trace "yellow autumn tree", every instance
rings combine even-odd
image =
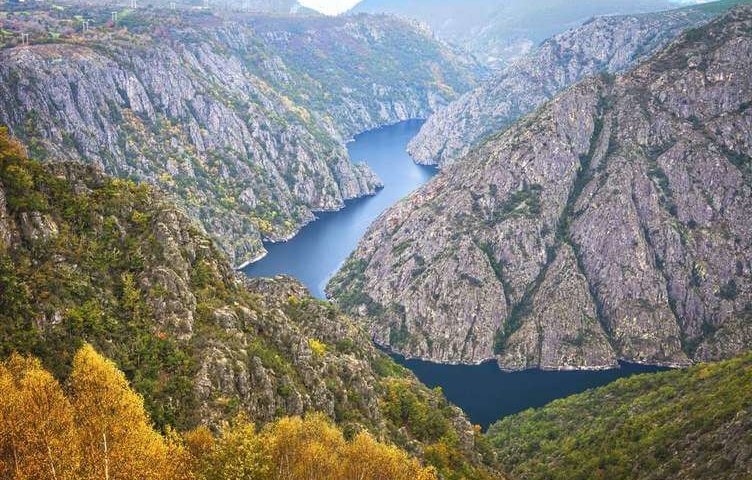
[[[143,399],[130,388],[124,375],[114,364],[97,353],[88,343],[78,351],[74,358],[70,381],[71,397],[83,451],[82,478],[110,480],[129,480],[133,479],[152,480],[175,478],[174,465],[170,461],[170,449],[162,436],[153,430],[144,408]]]
[[[257,434],[255,426],[241,417],[224,429],[220,437],[215,440],[210,431],[203,426],[185,435],[190,450],[195,456],[194,469],[201,472],[200,479],[205,480],[265,480],[270,478],[270,459],[262,443],[261,437]]]
[[[0,365],[0,478],[65,480],[78,478],[80,452],[73,411],[59,383],[43,368],[38,360],[14,354]]]
[[[304,418],[296,417],[286,417],[269,424],[258,433],[254,425],[241,418],[223,431],[215,440],[208,430],[201,428],[186,434],[186,442],[196,458],[194,466],[201,480],[437,480],[435,470],[422,467],[418,461],[399,448],[381,443],[366,433],[359,434],[349,443],[338,428],[327,418],[319,413]]]
[[[262,433],[264,440],[263,444],[268,451],[272,462],[272,478],[283,480],[301,480],[334,479],[340,478],[338,470],[340,461],[338,457],[346,444],[345,440],[341,432],[335,427],[322,414],[316,414],[303,419],[299,417],[285,417],[266,427]]]
[[[340,476],[343,479],[382,480],[437,480],[435,470],[431,468],[423,468],[415,458],[411,458],[405,451],[393,446],[386,445],[378,442],[365,432],[361,432],[348,445],[344,452]]]

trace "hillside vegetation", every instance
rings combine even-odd
[[[701,364],[687,369],[630,377],[601,388],[553,402],[545,407],[503,419],[489,428],[488,435],[504,468],[513,478],[558,480],[587,479],[667,480],[672,479],[749,479],[752,475],[752,353],[735,359],[714,364]]]
[[[325,416],[285,417],[259,430],[241,415],[216,436],[204,427],[180,435],[171,429],[163,435],[152,429],[140,396],[131,390],[122,372],[87,344],[76,353],[68,382],[65,388],[32,357],[13,355],[0,366],[0,478],[74,480],[102,479],[115,480],[218,480],[241,479],[268,480],[292,479],[329,480],[437,480],[434,468],[424,468],[402,450],[379,442],[367,433],[359,433],[349,441]]]
[[[16,352],[36,355],[57,379],[67,383],[75,367],[74,354],[86,341],[114,361],[144,400],[146,410],[159,429],[189,430],[201,424],[216,428],[241,414],[261,426],[283,417],[319,412],[335,422],[350,439],[365,430],[428,460],[446,478],[485,478],[484,445],[478,430],[468,423],[461,411],[447,402],[440,391],[428,390],[409,373],[373,347],[368,336],[330,303],[313,299],[299,283],[289,278],[248,281],[233,271],[229,262],[200,230],[171,203],[149,187],[106,176],[92,168],[71,164],[43,164],[27,158],[22,147],[0,130],[0,358]]]

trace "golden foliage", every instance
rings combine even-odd
[[[437,480],[434,468],[425,468],[401,449],[381,443],[363,431],[348,441],[334,424],[322,414],[283,418],[259,430],[242,416],[215,437],[207,428],[200,427],[181,436],[169,428],[164,436],[154,430],[144,409],[143,399],[131,389],[124,375],[113,363],[100,355],[89,345],[85,345],[75,355],[67,393],[36,359],[13,355],[0,365],[0,479],[29,480],[43,479],[64,480],[338,480]]]
[[[60,384],[42,367],[39,360],[13,355],[0,366],[0,478],[27,479],[97,479],[112,480],[125,479],[162,480],[181,478],[181,460],[188,457],[181,444],[173,436],[166,439],[154,431],[145,412],[142,398],[131,390],[124,376],[113,363],[99,355],[91,346],[85,345],[75,356],[70,381],[70,395],[66,396]]]
[[[241,418],[232,426],[226,429],[220,438],[207,449],[206,432],[194,432],[186,436],[190,444],[198,444],[190,450],[199,453],[199,469],[203,480],[245,479],[260,480],[437,480],[433,469],[425,468],[399,448],[383,444],[375,440],[368,433],[360,433],[351,441],[346,440],[339,429],[320,413],[305,418],[287,417],[274,422],[258,432],[253,425]]]
[[[57,381],[42,368],[38,360],[14,355],[0,366],[0,478],[46,479],[74,479],[79,468],[80,452],[75,428],[73,410]]]
[[[146,479],[162,479],[168,462],[168,450],[165,441],[151,426],[144,409],[143,399],[130,388],[125,377],[112,362],[99,355],[90,345],[84,345],[75,356],[70,380],[72,401],[80,431],[82,447],[87,453],[82,466],[85,476],[112,480],[137,478]]]

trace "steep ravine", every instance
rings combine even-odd
[[[262,240],[284,240],[314,218],[314,212],[343,208],[345,200],[374,193],[381,183],[366,166],[350,163],[343,141],[361,130],[414,117],[423,117],[472,85],[479,68],[410,23],[383,16],[360,16],[343,19],[308,16],[235,15],[232,19],[211,13],[143,9],[122,11],[116,25],[109,25],[110,10],[69,6],[62,10],[37,5],[30,13],[10,12],[2,22],[3,29],[31,32],[31,46],[12,45],[0,52],[0,120],[39,157],[55,161],[76,160],[101,166],[108,174],[149,182],[170,193],[203,226],[238,265],[264,254]],[[86,32],[69,18],[78,14],[90,17],[91,28]]]
[[[433,181],[382,215],[367,233],[354,254],[329,285],[329,291],[345,309],[362,317],[378,341],[408,356],[450,363],[475,363],[495,358],[503,369],[597,369],[615,366],[616,360],[661,365],[685,365],[693,361],[727,358],[745,351],[752,343],[751,233],[752,191],[750,184],[752,72],[752,8],[744,6],[701,28],[688,31],[676,42],[622,77],[602,76],[585,80],[470,152],[463,160],[445,168]]]

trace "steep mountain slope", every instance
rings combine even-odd
[[[748,354],[730,361],[699,365],[686,370],[644,375],[623,379],[605,387],[556,401],[541,409],[527,411],[500,421],[490,428],[488,434],[498,453],[500,461],[509,474],[521,480],[534,479],[568,480],[573,478],[592,479],[659,479],[664,480],[745,479],[752,476],[752,356]]]
[[[465,47],[484,63],[496,67],[500,67],[531,50],[545,39],[576,26],[597,15],[625,14],[656,11],[670,8],[676,5],[667,0],[640,0],[636,1],[614,0],[605,1],[595,0],[579,0],[575,2],[564,0],[540,0],[533,2],[522,0],[375,0],[364,0],[353,8],[351,12],[391,13],[425,22],[442,38]]]
[[[341,209],[345,200],[373,193],[380,183],[364,165],[351,165],[342,142],[362,129],[415,117],[423,117],[473,84],[475,66],[407,23],[388,17],[363,16],[347,18],[236,15],[226,19],[213,13],[142,9],[121,11],[113,27],[110,10],[70,6],[61,10],[41,5],[29,13],[18,8],[0,19],[1,28],[13,32],[31,32],[31,46],[19,46],[19,36],[3,37],[14,47],[0,50],[0,119],[41,158],[82,161],[99,165],[109,174],[152,183],[173,194],[194,218],[198,219],[238,265],[263,253],[262,239],[284,240],[314,218],[314,211]],[[90,18],[90,30],[82,32],[81,16]]]
[[[556,36],[546,41],[532,53],[508,66],[473,90],[432,115],[407,148],[417,163],[446,165],[464,156],[486,136],[506,128],[519,118],[535,109],[561,91],[586,77],[603,71],[618,73],[646,59],[673,39],[685,29],[708,21],[715,14],[702,7],[690,8],[649,14],[602,17],[596,18],[579,27]]]
[[[685,365],[691,361],[728,358],[752,346],[752,222],[752,159],[752,7],[740,7],[706,26],[688,31],[675,43],[623,77],[600,76],[578,84],[504,132],[494,136],[378,219],[328,289],[346,310],[364,316],[378,341],[404,354],[445,362],[477,362],[496,357],[502,368],[590,369],[616,366],[617,360],[665,365]]]
[[[0,358],[16,351],[36,354],[60,379],[68,376],[73,354],[85,340],[115,361],[145,400],[148,411],[159,426],[172,425],[182,429],[201,423],[215,426],[241,412],[260,425],[282,416],[322,411],[350,434],[364,429],[429,459],[444,473],[451,472],[459,478],[485,478],[478,435],[456,406],[449,405],[440,393],[426,389],[409,373],[373,347],[367,335],[329,303],[313,299],[297,281],[285,278],[251,281],[234,273],[228,261],[183,213],[148,187],[105,176],[94,168],[70,163],[41,164],[25,158],[21,147],[9,139],[4,129],[0,129]]]

